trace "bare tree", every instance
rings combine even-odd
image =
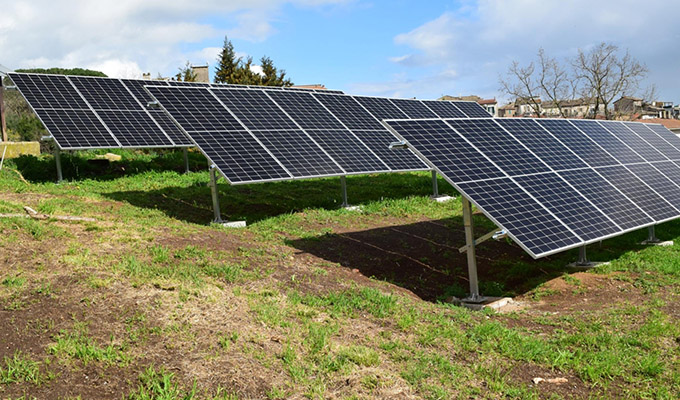
[[[549,103],[557,108],[560,116],[564,118],[568,117],[564,107],[565,102],[574,100],[578,87],[578,79],[573,79],[562,65],[556,59],[546,55],[544,49],[540,48],[538,52],[538,62],[540,67],[538,81],[541,93]]]
[[[531,108],[536,117],[540,117],[541,113],[540,94],[541,88],[534,75],[535,71],[535,66],[532,61],[527,67],[520,67],[518,61],[513,61],[508,70],[506,78],[500,77],[499,81],[501,85],[501,91],[515,98],[515,101],[524,104],[528,104]]]
[[[583,93],[592,99],[595,105],[595,117],[601,105],[604,109],[605,118],[610,120],[613,116],[609,107],[615,99],[621,96],[634,93],[638,88],[640,80],[647,75],[648,69],[632,57],[627,51],[621,58],[618,54],[619,50],[618,46],[602,42],[587,53],[580,49],[572,64],[576,78],[583,81]]]

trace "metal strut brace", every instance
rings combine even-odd
[[[463,302],[480,303],[484,301],[484,297],[480,296],[479,291],[476,260],[475,246],[474,231],[471,204],[467,198],[463,196],[462,197],[463,218],[465,230],[467,259],[469,280],[470,292],[469,296],[465,299],[463,299]]]
[[[217,187],[216,165],[211,165],[209,169],[210,169],[210,183],[214,214],[213,223],[223,223],[221,216]]]
[[[644,243],[650,243],[648,244],[659,243],[660,241],[661,240],[657,238],[655,234],[655,226],[653,225],[648,227],[648,236]]]

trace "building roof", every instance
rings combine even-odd
[[[497,100],[495,99],[479,99],[481,100],[477,100],[477,103],[481,105],[486,105],[497,104]]]
[[[638,119],[634,122],[654,123],[658,123],[670,130],[680,130],[680,120],[676,119],[672,119],[650,118],[645,118],[643,119]]]

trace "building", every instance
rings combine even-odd
[[[510,103],[508,104],[503,106],[499,108],[498,109],[498,116],[501,117],[515,117],[516,115],[516,108],[514,103]]]
[[[207,64],[203,66],[194,66],[192,65],[191,67],[193,71],[196,76],[195,82],[210,83],[209,72],[209,67]]]
[[[678,118],[678,109],[674,107],[673,102],[657,101],[646,102],[642,99],[628,96],[624,96],[614,102],[614,111],[618,114],[623,116],[627,115],[632,117],[632,119],[638,118],[640,116],[645,116],[649,118],[658,118],[663,119]]]
[[[472,101],[476,102],[484,108],[491,116],[495,117],[499,117],[498,110],[498,104],[496,98],[490,99],[484,99],[480,97],[475,95],[461,96],[453,97],[455,96],[444,95],[436,100],[447,101]]]
[[[570,118],[586,118],[590,117],[594,114],[595,106],[594,102],[584,99],[575,99],[573,100],[564,100],[560,101],[560,107],[561,107],[565,117]],[[543,116],[548,117],[561,117],[560,110],[556,104],[552,103],[547,103],[542,105]],[[598,114],[604,114],[604,105],[600,104],[599,107]]]

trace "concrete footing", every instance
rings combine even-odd
[[[431,199],[439,203],[447,202],[453,200],[454,198],[454,197],[446,195],[440,195],[438,196],[431,196]]]
[[[227,222],[213,222],[213,224],[218,225],[229,228],[245,228],[246,226],[246,221],[231,221]]]
[[[674,245],[674,241],[650,241],[646,240],[640,243],[643,245],[658,246],[665,247],[672,246]]]
[[[491,309],[497,311],[502,311],[502,309],[514,303],[513,299],[509,297],[484,297],[484,300],[481,302],[468,302],[464,299],[452,298],[450,302],[456,305],[464,307],[472,310],[479,311],[485,309]]]
[[[350,211],[362,211],[362,207],[361,206],[357,206],[347,205],[348,206],[343,206],[344,209]]]
[[[586,263],[574,262],[567,265],[567,267],[573,271],[586,271],[594,268],[601,265],[607,265],[611,263],[609,262],[590,262]]]

